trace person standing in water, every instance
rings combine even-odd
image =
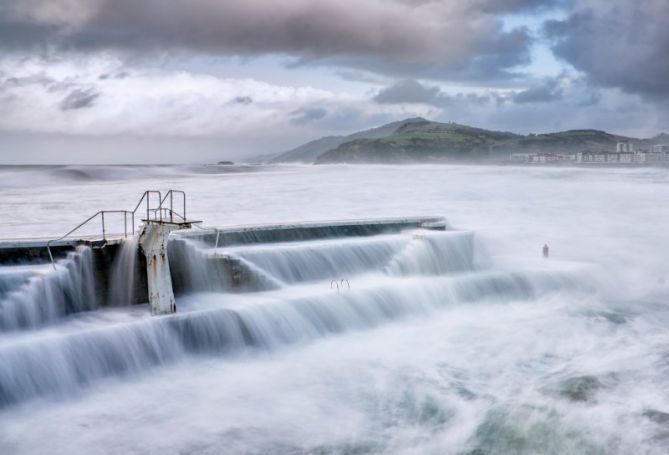
[[[543,254],[543,257],[547,259],[549,256],[549,246],[546,244],[545,243],[542,250]]]

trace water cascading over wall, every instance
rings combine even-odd
[[[95,288],[93,259],[91,247],[81,246],[74,251],[67,254],[66,258],[56,262],[55,271],[50,264],[38,266],[6,267],[0,273],[0,289],[5,289],[0,294],[0,329],[5,331],[37,327],[56,320],[66,315],[98,308],[101,304]]]
[[[108,289],[106,303],[113,306],[128,305],[141,302],[137,300],[145,296],[146,292],[141,292],[146,286],[142,256],[138,248],[138,237],[134,236],[123,240],[123,241],[118,247],[110,268]]]
[[[139,373],[151,367],[173,363],[197,353],[226,354],[252,350],[272,350],[349,331],[370,329],[402,318],[428,316],[449,307],[489,300],[502,304],[507,301],[533,298],[545,293],[576,287],[578,282],[570,274],[550,272],[512,272],[477,268],[473,259],[473,233],[413,231],[399,234],[352,238],[231,246],[216,248],[178,237],[170,244],[173,273],[182,280],[183,292],[178,301],[179,313],[168,317],[150,317],[146,311],[130,317],[118,312],[116,322],[106,317],[72,328],[66,323],[48,337],[20,338],[3,342],[0,336],[0,407],[43,395],[61,396],[75,393],[88,384],[104,377]],[[351,288],[330,289],[331,281],[344,278]]]
[[[175,288],[179,293],[213,291],[255,291],[275,289],[298,283],[347,278],[362,273],[383,273],[390,276],[435,275],[471,270],[474,266],[474,237],[472,232],[456,231],[443,232],[417,231],[407,234],[399,234],[316,240],[301,242],[263,243],[247,245],[235,245],[215,248],[205,243],[177,236],[171,242],[169,251]]]

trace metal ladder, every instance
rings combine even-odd
[[[124,220],[124,238],[127,238],[129,233],[128,226],[128,220],[130,217],[131,231],[131,235],[135,236],[135,216],[144,202],[146,205],[146,216],[145,220],[150,221],[173,222],[186,222],[186,193],[183,191],[170,189],[165,194],[163,198],[161,191],[153,190],[149,190],[145,191],[133,210],[102,210],[97,212],[88,218],[71,230],[59,238],[49,240],[46,245],[52,265],[55,270],[55,262],[51,250],[51,244],[65,239],[98,217],[100,217],[101,221],[102,240],[105,244],[107,234],[105,220],[105,215],[119,214],[123,214]],[[182,199],[182,209],[181,213],[174,210],[174,194],[180,195]],[[157,206],[154,204],[157,200]],[[154,203],[152,207],[152,199]]]

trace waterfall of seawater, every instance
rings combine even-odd
[[[7,331],[37,327],[56,320],[68,314],[95,309],[100,305],[94,288],[92,254],[90,247],[80,246],[76,251],[68,253],[67,257],[56,262],[55,271],[51,265],[0,267],[0,330]]]
[[[108,294],[108,303],[112,305],[128,305],[133,303],[137,285],[137,258],[140,253],[138,249],[138,236],[134,236],[123,240],[120,246],[120,250],[116,256],[111,273],[111,284]]]
[[[28,335],[22,332],[0,338],[0,407],[42,395],[69,395],[99,378],[138,373],[150,367],[175,362],[194,353],[232,353],[253,350],[273,350],[339,333],[373,328],[399,319],[429,315],[449,307],[485,301],[503,302],[532,299],[547,293],[580,286],[572,273],[543,270],[530,272],[478,269],[473,261],[475,244],[472,233],[419,231],[392,235],[214,248],[176,236],[170,244],[170,258],[175,285],[183,291],[178,300],[179,314],[168,317],[150,317],[143,305],[140,312],[119,308],[93,312],[85,319],[68,320]],[[97,304],[87,278],[90,273],[90,251],[81,249],[58,264],[58,270],[29,277],[15,277],[1,307],[3,326],[14,328],[32,326],[76,309],[92,309]],[[114,302],[128,301],[128,271],[133,268],[135,242],[128,242],[119,257],[114,276],[120,281]],[[332,279],[340,284],[339,289],[331,289]]]

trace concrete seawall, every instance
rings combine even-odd
[[[399,232],[410,229],[447,230],[444,218],[434,217],[355,220],[266,225],[251,225],[181,231],[171,236],[170,247],[179,248],[173,239],[185,239],[200,242],[210,247],[282,242],[295,242],[322,239],[372,236]],[[111,294],[112,282],[112,272],[121,252],[124,236],[113,236],[103,240],[99,238],[73,238],[51,243],[51,250],[55,260],[61,259],[81,245],[91,247],[93,261],[95,288],[97,296],[103,301]],[[18,239],[16,240],[0,240],[0,266],[12,266],[36,264],[46,264],[50,262],[47,246],[48,239]],[[221,282],[232,290],[255,289],[259,286],[240,264],[223,257],[211,265],[220,270]],[[141,252],[137,250],[132,273],[136,282],[131,303],[144,303],[148,301],[146,259]],[[186,288],[183,276],[173,271],[174,290],[178,294]]]
[[[422,228],[436,230],[446,230],[446,221],[440,217],[414,217],[410,218],[401,218],[333,221],[263,225],[251,225],[206,229],[196,229],[178,234],[187,238],[201,241],[210,245],[225,246],[258,243],[304,241],[318,239],[352,237],[360,237],[399,232],[403,230]]]
[[[114,236],[104,240],[97,238],[76,238],[57,241],[49,245],[55,261],[65,258],[67,254],[74,251],[80,246],[86,246],[91,248],[93,264],[95,287],[97,296],[100,301],[105,301],[110,294],[113,267],[119,255],[123,241],[123,236]],[[48,239],[19,239],[17,240],[0,240],[0,266],[17,266],[43,264],[51,263],[47,247]],[[136,290],[132,303],[143,303],[147,301],[146,261],[143,255],[137,250],[134,274],[136,282]]]

